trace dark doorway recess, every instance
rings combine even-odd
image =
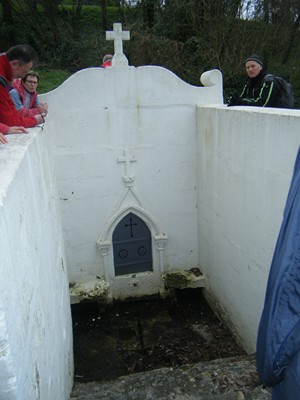
[[[144,221],[133,213],[128,213],[117,225],[113,233],[113,248],[115,272],[115,276],[139,272],[152,271],[152,250],[151,233]]]
[[[175,367],[186,364],[246,354],[243,350],[238,346],[230,333],[214,314],[205,300],[200,289],[182,290],[177,292],[176,300],[164,299],[145,299],[137,301],[123,302],[107,306],[101,311],[96,302],[82,303],[72,306],[74,339],[75,381],[82,382],[111,380],[123,375],[164,367]]]

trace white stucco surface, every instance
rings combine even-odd
[[[0,244],[2,277],[0,284],[0,400],[39,399],[68,399],[73,377],[72,339],[68,280],[74,285],[75,297],[88,298],[103,296],[108,299],[134,297],[162,292],[164,287],[162,276],[168,272],[200,267],[207,296],[229,322],[249,352],[255,351],[256,333],[263,305],[266,283],[299,144],[300,111],[240,107],[228,108],[222,105],[222,77],[218,71],[203,74],[201,80],[205,87],[189,86],[165,68],[120,66],[104,69],[94,68],[78,72],[55,90],[40,97],[49,103],[49,112],[44,130],[34,128],[29,135],[9,136],[9,145],[0,145]],[[115,276],[112,236],[117,224],[130,212],[143,220],[151,232],[153,261],[153,271]]]
[[[74,283],[84,283],[98,278],[109,282],[109,293],[114,297],[132,297],[159,292],[163,284],[160,273],[168,270],[189,269],[198,265],[197,203],[196,104],[222,104],[222,77],[220,71],[212,71],[202,76],[206,87],[195,87],[187,84],[169,71],[161,67],[146,66],[146,67],[93,68],[80,71],[67,80],[57,89],[45,95],[44,99],[48,102],[50,110],[46,128],[49,145],[53,150],[55,169],[59,193],[70,281]],[[133,212],[147,224],[152,236],[153,271],[144,273],[115,277],[112,243],[112,234],[118,222],[129,212]],[[127,164],[121,160],[128,156]]]
[[[0,247],[1,260],[0,299],[0,400],[32,400],[37,399],[50,400],[57,399],[61,400],[68,399],[73,379],[73,364],[72,331],[66,266],[56,189],[51,162],[49,158],[45,141],[45,134],[40,128],[34,128],[29,135],[8,135],[8,144],[0,146],[0,230],[1,234]]]
[[[78,72],[57,89],[45,96],[51,110],[46,127],[48,146],[52,149],[59,195],[70,281],[76,285],[77,294],[90,287],[87,295],[101,291],[106,297],[123,298],[156,293],[163,291],[162,273],[199,267],[205,276],[206,294],[218,305],[249,352],[255,351],[256,334],[263,303],[269,268],[278,233],[299,141],[300,112],[296,110],[283,110],[240,107],[228,108],[222,104],[222,78],[217,70],[202,75],[201,80],[205,87],[191,87],[163,67],[146,67],[94,68]],[[153,272],[115,276],[112,243],[112,234],[118,223],[130,211],[147,223],[152,235]]]
[[[0,146],[0,252],[1,256],[0,303],[0,400],[68,400],[73,380],[72,326],[68,282],[72,283],[73,301],[103,296],[107,299],[134,297],[164,292],[164,279],[169,272],[199,267],[204,274],[195,287],[204,286],[207,297],[238,335],[248,352],[255,352],[257,329],[263,305],[268,274],[281,222],[299,142],[300,110],[287,110],[238,107],[227,108],[223,105],[221,72],[214,70],[201,75],[202,88],[188,85],[165,68],[152,66],[132,68],[122,51],[122,41],[130,36],[121,30],[121,24],[113,24],[116,53],[111,68],[92,68],[76,73],[55,90],[39,97],[50,105],[44,129],[31,129],[29,135],[8,135],[9,144]],[[151,234],[153,271],[115,276],[112,235],[119,222],[129,213],[133,213],[145,223]]]
[[[300,110],[283,110],[242,107],[229,108],[221,107],[199,107],[197,116],[198,124],[198,223],[199,231],[198,246],[200,267],[206,277],[208,289],[233,324],[249,352],[255,352],[256,335],[263,304],[267,279],[272,257],[281,223],[286,199],[292,175],[293,168],[300,141]]]

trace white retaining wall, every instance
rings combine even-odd
[[[56,186],[53,175],[53,170],[45,142],[45,132],[35,127],[29,135],[8,135],[9,144],[0,145],[0,250],[1,257],[0,264],[1,277],[0,282],[0,400],[7,400],[65,400],[69,399],[73,378],[73,364],[72,331],[67,272],[57,198]]]
[[[166,70],[156,67],[136,69],[131,67],[109,70],[93,69],[76,74],[56,90],[42,97],[49,102],[50,111],[44,130],[33,129],[30,134],[9,136],[9,145],[0,145],[0,249],[1,259],[0,302],[0,400],[69,399],[73,376],[72,333],[68,287],[67,264],[72,282],[89,282],[101,275],[113,288],[113,294],[149,294],[159,290],[161,272],[199,266],[206,278],[207,297],[228,320],[249,352],[255,351],[256,332],[263,304],[267,277],[279,229],[299,142],[300,111],[274,110],[237,107],[229,108],[222,105],[204,106],[205,98],[197,92],[202,90],[212,102],[221,103],[220,86],[201,88],[190,87]],[[116,225],[125,214],[132,211],[145,220],[153,236],[154,256],[154,274],[144,273],[131,277],[114,279],[110,237]],[[121,160],[126,154],[135,159],[125,167]],[[164,98],[150,85],[155,81],[163,90]],[[59,188],[59,209],[56,191],[56,180]],[[64,232],[65,244],[62,237],[61,218]]]
[[[198,107],[198,222],[199,235],[198,239],[199,265],[207,280],[208,295],[216,302],[221,314],[229,319],[249,352],[255,352],[256,333],[263,305],[269,268],[281,223],[286,199],[292,175],[294,163],[300,141],[300,110],[281,110],[246,107],[221,107]]]
[[[71,283],[86,283],[87,292],[98,294],[96,289],[107,282],[113,297],[131,297],[160,292],[162,272],[199,266],[206,278],[207,297],[218,306],[233,326],[248,352],[255,351],[256,334],[264,298],[267,277],[278,233],[299,141],[300,111],[242,107],[228,108],[222,104],[222,79],[215,70],[209,82],[209,73],[203,76],[204,89],[187,85],[170,72],[160,67],[121,67],[104,69],[94,68],[78,72],[57,89],[45,95],[52,113],[47,119],[46,132],[53,154],[59,193],[70,279]],[[112,249],[112,234],[117,224],[127,212],[134,212],[145,221],[152,232],[154,272],[115,277]],[[128,151],[128,159],[127,166],[119,161]]]
[[[47,118],[46,128],[49,145],[53,150],[55,169],[59,193],[70,281],[75,284],[81,284],[78,290],[98,294],[107,282],[109,295],[115,298],[136,297],[158,293],[163,289],[161,274],[166,271],[187,269],[198,266],[197,215],[197,198],[196,177],[197,165],[196,142],[196,104],[222,104],[222,74],[217,70],[204,73],[201,78],[206,87],[190,86],[165,68],[152,66],[136,67],[93,68],[79,71],[67,80],[58,88],[43,97],[49,104],[51,112]],[[112,234],[118,223],[129,212],[134,213],[146,223],[151,233],[152,241],[153,271],[143,273],[115,276],[114,269]],[[127,157],[127,164],[121,161]]]

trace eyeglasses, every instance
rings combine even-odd
[[[27,80],[24,82],[28,82],[27,83],[36,85],[39,83],[37,81]]]

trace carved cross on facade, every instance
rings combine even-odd
[[[122,31],[122,24],[120,23],[114,23],[113,26],[113,31],[107,31],[106,34],[106,40],[114,40],[114,54],[115,52],[112,62],[112,66],[121,66],[128,65],[128,61],[126,57],[123,53],[123,40],[130,40],[130,32],[128,31]]]
[[[134,162],[136,162],[136,160],[135,156],[131,156],[130,154],[130,150],[129,149],[125,149],[124,152],[124,156],[120,157],[118,157],[118,162],[123,162],[125,166],[125,173],[124,178],[132,178],[132,180],[134,176],[135,175],[130,173],[130,164]]]

